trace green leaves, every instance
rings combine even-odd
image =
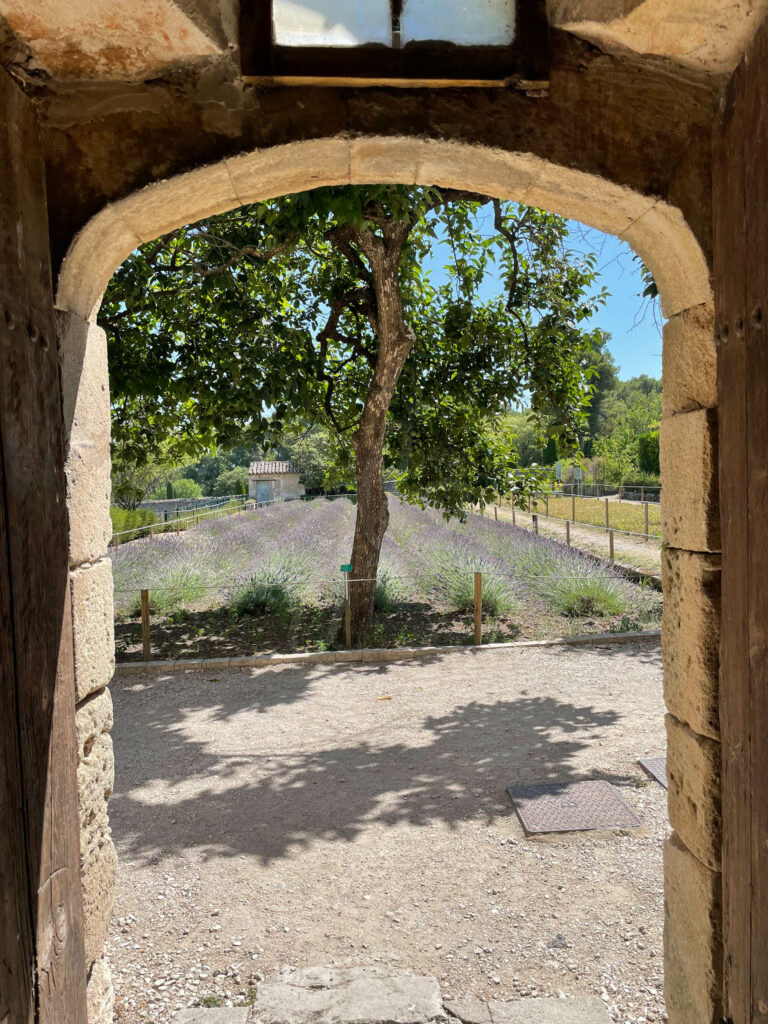
[[[604,296],[595,290],[596,260],[568,252],[566,222],[543,211],[439,189],[402,186],[325,188],[258,203],[184,228],[138,249],[113,276],[100,315],[108,334],[116,452],[137,463],[171,455],[177,458],[236,443],[273,443],[293,421],[318,425],[334,439],[340,463],[349,459],[350,441],[366,403],[379,356],[378,311],[370,252],[395,231],[404,239],[391,287],[400,289],[407,325],[416,337],[387,415],[386,459],[399,470],[402,493],[458,515],[466,502],[488,501],[494,492],[515,494],[532,485],[536,471],[521,469],[515,433],[498,425],[500,415],[516,404],[529,404],[537,421],[546,424],[562,455],[575,451],[585,427],[598,334],[581,326]],[[432,268],[442,261],[447,273],[438,277]]]

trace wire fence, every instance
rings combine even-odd
[[[171,533],[179,533],[206,520],[220,518],[273,505],[296,501],[311,500],[318,497],[331,501],[343,498],[356,498],[356,492],[345,492],[340,494],[326,495],[304,495],[291,498],[281,498],[266,500],[261,500],[247,496],[237,496],[224,499],[221,503],[210,506],[200,506],[204,510],[193,509],[188,516],[142,524],[124,531],[113,531],[108,546],[119,546],[122,537],[134,540],[142,538],[153,538],[156,534]]]
[[[565,496],[557,492],[538,492],[528,497],[528,513],[558,522],[569,523],[575,526],[600,529],[622,535],[640,538],[645,541],[660,540],[661,529],[660,506],[648,502],[636,503],[619,503],[607,497],[599,499],[573,495]],[[522,510],[511,502],[505,502],[494,506],[494,514],[498,519],[498,508],[510,509],[514,515]],[[640,527],[636,529],[626,528],[630,526]]]

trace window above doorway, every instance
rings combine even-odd
[[[512,84],[527,88],[543,88],[547,77],[547,24],[543,0],[365,0],[243,0],[241,7],[241,55],[243,76],[247,79],[273,79],[283,83],[349,85],[384,84],[406,86],[486,85],[495,86]]]

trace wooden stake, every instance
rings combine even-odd
[[[145,662],[151,661],[150,636],[150,620],[149,589],[141,589],[141,613],[142,627],[143,657]]]
[[[605,524],[607,530],[610,526],[609,517],[609,500],[606,496],[605,501]]]
[[[565,527],[566,525],[566,542],[568,547],[572,546],[571,545],[570,526],[570,521],[566,520]]]
[[[351,623],[351,596],[350,587],[351,573],[345,571],[345,644],[347,649],[351,649],[352,644]]]
[[[498,521],[498,506],[494,504],[494,516],[496,521]]]
[[[149,537],[150,539],[154,537],[153,528],[151,524],[149,527]]]
[[[538,515],[533,513],[532,518],[532,523],[534,532],[537,536],[539,532],[538,523]]]
[[[546,517],[549,517],[549,498],[548,494],[544,494],[545,506],[545,513]]]
[[[482,572],[474,572],[474,642],[476,646],[482,644]]]
[[[649,509],[648,502],[644,502],[644,511],[645,535],[645,541],[648,542],[649,532]]]
[[[614,531],[609,529],[609,560],[612,564],[614,561]]]
[[[514,504],[512,507],[512,523],[514,527],[516,524],[516,510]]]
[[[576,502],[575,493],[572,493],[572,499],[571,520],[575,523]]]

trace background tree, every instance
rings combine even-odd
[[[563,452],[575,449],[590,395],[591,355],[598,336],[582,328],[600,298],[589,294],[595,278],[595,259],[568,253],[566,223],[556,216],[485,197],[429,188],[372,186],[322,189],[251,206],[187,227],[140,249],[114,275],[101,314],[110,339],[111,386],[120,403],[144,403],[146,425],[140,432],[148,454],[170,434],[181,449],[189,444],[196,421],[203,441],[225,444],[246,434],[263,444],[273,443],[296,417],[321,425],[334,437],[339,464],[353,460],[358,500],[352,555],[354,577],[367,581],[352,587],[353,640],[361,643],[372,622],[375,575],[389,513],[381,475],[385,460],[398,469],[398,490],[411,502],[436,506],[447,515],[463,515],[467,502],[484,504],[497,493],[518,496],[539,481],[535,471],[521,469],[511,430],[499,430],[497,415],[527,396],[533,416],[543,421]],[[447,276],[437,285],[425,268],[431,251],[444,240],[448,255]]]

